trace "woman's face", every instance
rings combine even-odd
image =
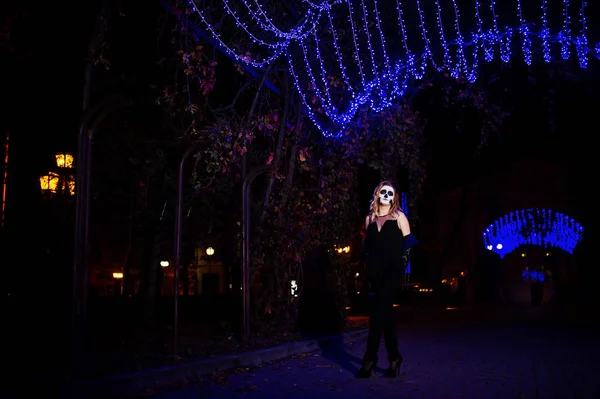
[[[379,193],[379,200],[380,204],[385,205],[391,205],[393,201],[395,193],[394,189],[390,186],[388,185],[384,185],[381,189]]]

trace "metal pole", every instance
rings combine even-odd
[[[173,355],[176,359],[178,355],[178,327],[179,317],[178,308],[179,292],[178,288],[179,284],[179,270],[181,259],[181,245],[183,210],[183,170],[186,159],[190,156],[191,153],[203,146],[205,146],[210,142],[204,141],[203,141],[192,144],[183,154],[180,160],[178,171],[177,196],[177,200],[175,218],[174,251],[174,310],[173,341]]]
[[[76,204],[75,217],[73,279],[72,284],[72,349],[72,366],[75,371],[80,365],[80,357],[82,353],[82,334],[86,313],[87,261],[89,249],[88,235],[89,231],[89,215],[92,138],[98,126],[110,111],[116,108],[132,105],[132,100],[126,101],[118,97],[111,97],[87,109],[81,118],[78,139],[76,183]]]
[[[4,238],[3,237],[5,222],[5,218],[7,198],[7,184],[8,176],[9,154],[9,149],[10,133],[7,131],[4,146],[5,153],[4,155],[2,187],[2,200],[0,212],[1,217],[0,224],[0,238]]]
[[[244,342],[248,342],[250,338],[250,259],[250,208],[251,186],[254,180],[261,174],[273,169],[274,165],[263,165],[251,170],[244,180],[242,191],[242,280],[243,302],[243,332],[242,337]]]

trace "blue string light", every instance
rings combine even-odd
[[[582,1],[579,18],[580,18],[581,28],[580,35],[575,39],[576,50],[579,60],[580,67],[584,69],[587,68],[589,48],[588,49],[587,28],[587,23],[585,15],[585,8],[587,4],[586,0]]]
[[[563,0],[563,29],[559,32],[558,36],[558,40],[561,45],[561,55],[563,60],[569,59],[571,53],[569,47],[571,43],[571,22],[569,12],[569,0]]]
[[[307,114],[314,124],[326,137],[343,137],[355,121],[358,111],[367,107],[374,112],[379,112],[392,105],[393,100],[403,96],[409,83],[423,78],[428,65],[439,71],[445,71],[454,77],[464,76],[471,82],[475,82],[480,59],[490,63],[497,53],[504,64],[512,60],[512,49],[518,36],[524,60],[527,65],[532,65],[535,46],[539,46],[544,62],[551,62],[553,46],[558,47],[562,60],[568,60],[575,53],[581,68],[587,68],[590,56],[600,58],[600,43],[591,46],[587,36],[586,1],[582,0],[580,8],[572,7],[571,0],[562,0],[562,7],[556,10],[563,18],[558,32],[552,34],[548,18],[552,3],[547,0],[535,0],[540,8],[540,21],[533,22],[524,20],[522,0],[514,0],[518,18],[518,26],[506,26],[500,30],[495,7],[495,0],[491,0],[487,11],[481,6],[481,0],[474,0],[474,30],[469,33],[461,31],[461,16],[456,0],[452,0],[454,33],[452,39],[444,29],[443,14],[439,0],[435,0],[436,12],[427,16],[420,0],[416,0],[416,14],[407,16],[400,0],[395,1],[396,12],[381,14],[379,0],[303,0],[304,9],[296,27],[290,30],[278,27],[276,21],[268,15],[260,0],[222,0],[224,10],[242,32],[246,34],[253,44],[251,56],[227,45],[207,17],[206,12],[190,0],[189,6],[206,26],[208,31],[233,59],[260,68],[265,68],[280,57],[285,57],[296,89],[307,109]],[[416,20],[420,38],[417,43],[410,40],[406,20]],[[325,42],[334,46],[332,63],[323,58]],[[344,83],[331,90],[332,77],[340,76]],[[427,31],[427,20],[435,21],[438,29]],[[442,54],[435,55],[432,44],[440,42]],[[334,10],[348,16],[334,20]],[[571,13],[577,13],[577,26],[573,26]],[[341,42],[351,46],[350,51],[340,49]],[[486,20],[491,27],[485,29]]]
[[[539,36],[542,41],[543,55],[544,61],[548,64],[551,60],[550,47],[548,41],[550,37],[550,31],[548,27],[547,16],[547,0],[542,0],[542,25]]]
[[[484,244],[486,248],[499,254],[501,258],[522,245],[536,245],[544,247],[557,247],[571,254],[583,237],[583,227],[573,219],[561,213],[546,209],[533,208],[512,212],[503,216],[488,227],[483,234]]]
[[[521,0],[517,0],[518,15],[520,24],[520,32],[523,40],[522,45],[524,56],[525,61],[527,65],[531,65],[532,59],[532,54],[531,47],[532,43],[531,40],[529,27],[525,23],[523,17],[521,4]]]
[[[334,45],[340,71],[345,83],[346,89],[350,91],[352,96],[354,95],[354,91],[351,84],[347,74],[346,69],[341,52],[339,47],[338,42],[336,31],[333,23],[333,19],[329,10],[326,10],[330,27],[332,34],[333,43]]]
[[[352,37],[355,51],[354,52],[354,60],[359,68],[359,72],[361,79],[363,86],[366,81],[363,68],[363,62],[361,58],[360,53],[359,41],[356,34],[354,18],[353,17],[353,10],[352,6],[351,1],[346,1],[348,7],[349,15],[348,19],[352,33]]]
[[[525,282],[544,282],[545,280],[545,274],[543,271],[527,270],[527,269],[522,271],[522,281]]]
[[[477,21],[477,32],[476,37],[481,41],[484,51],[484,58],[486,62],[490,62],[493,60],[494,54],[492,46],[490,44],[489,35],[485,33],[483,27],[483,23],[480,12],[481,6],[479,0],[475,0],[475,14]],[[441,8],[438,0],[436,0],[436,5],[438,9],[438,25],[442,30],[441,19]],[[447,46],[444,38],[443,41],[445,55],[445,59],[447,56]],[[440,34],[443,35],[443,32]]]

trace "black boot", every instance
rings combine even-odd
[[[374,375],[375,370],[378,358],[373,359],[375,360],[363,360],[363,361],[362,365],[357,374],[358,379],[359,378],[368,378],[372,375]]]
[[[386,371],[384,375],[387,378],[393,378],[398,376],[400,372],[400,367],[403,360],[402,356],[399,356],[399,358],[395,360],[390,362],[390,365]]]

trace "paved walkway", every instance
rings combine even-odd
[[[400,376],[394,379],[383,378],[382,374],[387,362],[383,346],[380,353],[381,364],[375,377],[365,380],[354,378],[364,350],[364,342],[356,342],[351,345],[325,348],[321,351],[297,356],[258,367],[216,374],[199,382],[191,383],[178,389],[150,395],[155,399],[212,398],[342,398],[346,399],[385,398],[486,398],[508,399],[513,398],[600,398],[600,346],[597,342],[598,330],[591,322],[578,322],[570,311],[554,312],[539,308],[524,310],[467,309],[414,311],[403,310],[399,315],[398,334],[401,350],[405,359]]]

